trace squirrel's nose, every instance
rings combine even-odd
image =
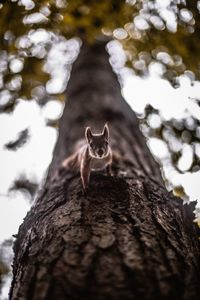
[[[102,151],[104,150],[100,149],[98,151],[98,155],[101,156],[102,156],[104,152]]]

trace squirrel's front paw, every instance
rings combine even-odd
[[[83,190],[85,194],[89,189],[89,184],[83,184]]]
[[[85,197],[88,193],[89,189],[88,185],[87,187],[83,188],[83,194]]]
[[[106,172],[107,176],[112,176],[110,177],[114,176],[114,175],[112,171],[107,169]]]

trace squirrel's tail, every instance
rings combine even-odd
[[[62,168],[69,169],[71,170],[72,168],[73,170],[77,168],[78,158],[78,156],[76,152],[75,154],[74,154],[67,158],[62,162]]]

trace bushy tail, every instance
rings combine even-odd
[[[78,166],[78,154],[76,153],[72,155],[65,159],[62,163],[62,168],[73,170],[76,170]]]

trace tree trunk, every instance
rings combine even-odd
[[[45,184],[36,202],[20,227],[17,239],[14,246],[15,256],[13,268],[13,280],[9,299],[45,300],[82,299],[92,300],[105,299],[165,299],[188,300],[199,299],[200,291],[200,251],[199,232],[193,221],[194,203],[186,206],[165,189],[161,177],[159,167],[152,157],[139,130],[138,122],[133,112],[121,96],[119,83],[109,64],[109,58],[103,44],[91,46],[83,46],[80,54],[74,65],[67,91],[67,101],[60,123],[59,137]],[[119,160],[114,162],[113,167],[114,177],[108,176],[101,172],[92,172],[88,193],[83,194],[80,175],[69,171],[60,172],[58,180],[54,176],[64,158],[72,153],[75,143],[84,137],[84,127],[90,125],[94,132],[102,129],[104,122],[108,122],[110,130],[112,148],[119,153]]]

